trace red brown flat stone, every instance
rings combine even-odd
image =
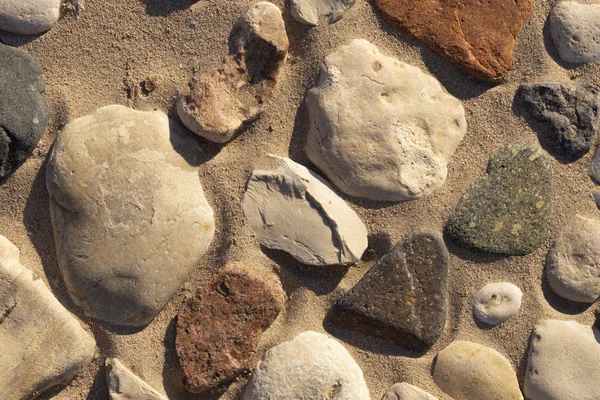
[[[513,52],[520,30],[529,17],[534,0],[374,0],[375,5],[386,21],[411,35],[414,39],[427,45],[443,58],[453,63],[478,78],[494,82],[504,80],[513,64]]]
[[[274,322],[283,307],[285,294],[277,278],[272,274],[250,268],[240,263],[228,263],[219,276],[197,292],[195,296],[185,302],[178,315],[176,333],[176,349],[184,376],[184,385],[188,391],[196,393],[210,390],[229,383],[242,373],[251,368],[256,346],[262,333]]]

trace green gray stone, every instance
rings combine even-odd
[[[554,179],[550,156],[536,143],[514,143],[496,152],[490,159],[486,173],[475,181],[460,199],[453,214],[449,217],[446,226],[446,233],[455,240],[470,247],[486,252],[513,255],[523,255],[531,253],[547,240],[552,207]]]

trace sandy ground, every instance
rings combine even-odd
[[[430,230],[440,234],[445,220],[465,189],[484,171],[489,156],[504,145],[520,140],[538,140],[535,133],[513,105],[514,92],[520,82],[549,81],[591,83],[600,75],[597,64],[574,68],[559,62],[544,22],[554,1],[537,0],[530,20],[525,26],[516,49],[514,69],[505,84],[493,86],[477,81],[380,20],[368,0],[359,0],[340,22],[312,29],[293,21],[283,0],[273,1],[283,9],[290,42],[290,57],[275,98],[259,121],[224,147],[200,140],[206,160],[198,171],[217,218],[217,234],[211,248],[188,281],[151,324],[142,330],[118,328],[90,320],[75,306],[67,294],[57,266],[45,187],[45,157],[57,133],[66,122],[109,104],[129,104],[140,110],[160,109],[173,115],[173,103],[195,68],[205,72],[217,67],[227,52],[227,38],[234,21],[255,2],[245,0],[88,0],[79,19],[68,13],[45,36],[26,38],[1,33],[0,41],[19,46],[36,57],[44,67],[48,100],[53,110],[52,124],[32,157],[0,189],[0,231],[21,249],[21,262],[46,281],[60,301],[89,327],[98,342],[98,358],[71,384],[41,395],[41,399],[107,399],[103,362],[105,356],[117,356],[144,379],[172,399],[218,398],[214,395],[185,395],[174,347],[174,321],[181,302],[229,260],[277,269],[289,297],[285,310],[261,340],[259,353],[306,330],[327,332],[340,338],[363,370],[373,399],[379,399],[393,382],[408,381],[443,399],[448,399],[433,382],[430,372],[433,356],[455,339],[471,340],[494,347],[510,359],[522,383],[529,334],[537,320],[544,318],[573,319],[586,324],[593,324],[593,309],[556,299],[543,279],[543,264],[550,241],[526,257],[500,257],[477,254],[450,244],[448,321],[443,336],[427,354],[420,356],[386,342],[330,326],[324,319],[331,305],[342,292],[350,288],[391,246],[412,230]],[[285,254],[262,248],[245,221],[239,205],[246,180],[253,169],[275,167],[266,154],[283,155],[310,166],[303,149],[307,128],[307,110],[303,102],[306,91],[315,82],[322,57],[355,38],[365,38],[378,46],[384,53],[428,71],[439,80],[451,94],[463,100],[469,125],[467,134],[450,164],[446,185],[429,199],[395,204],[345,198],[369,227],[370,245],[363,260],[350,268],[309,268],[301,265]],[[597,218],[598,212],[589,192],[595,186],[586,173],[592,153],[569,165],[554,161],[556,184],[552,236],[576,213]],[[471,301],[475,292],[486,283],[507,280],[519,285],[524,293],[521,314],[493,329],[479,327],[472,317]],[[246,381],[243,377],[222,395],[223,399],[239,399]],[[159,82],[155,91],[145,96],[139,84],[152,75]]]

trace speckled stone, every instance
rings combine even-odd
[[[444,329],[446,317],[446,285],[448,253],[443,241],[432,233],[419,233],[410,235],[395,246],[392,251],[381,258],[350,291],[337,302],[332,311],[332,320],[338,325],[364,333],[389,340],[401,346],[418,351],[426,350],[434,344]]]
[[[446,233],[459,242],[480,251],[512,255],[523,255],[531,253],[547,240],[553,199],[554,176],[550,156],[536,143],[514,143],[496,152],[489,161],[486,173],[474,182],[459,200],[455,210],[448,219],[446,226]]]
[[[275,320],[283,307],[285,294],[277,278],[271,273],[254,269],[237,262],[227,264],[217,278],[199,290],[194,297],[185,302],[177,317],[176,349],[184,375],[184,385],[187,390],[194,393],[206,391],[227,384],[252,366],[255,348],[262,334]]]

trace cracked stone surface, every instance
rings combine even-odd
[[[318,25],[319,19],[322,18],[326,18],[328,23],[332,24],[340,20],[345,12],[355,4],[356,0],[290,0],[290,10],[293,17],[298,22],[314,26]]]
[[[289,43],[280,9],[269,2],[260,2],[252,7],[234,26],[229,38],[230,55],[226,57],[221,67],[210,73],[195,73],[176,105],[178,114],[184,124],[193,132],[211,141],[223,143],[228,141],[247,124],[258,118],[273,95],[280,72],[286,61]]]
[[[570,63],[583,63],[594,62],[600,60],[600,4],[584,4],[572,1],[562,1],[554,6],[549,16],[549,25],[552,38],[561,59]]]
[[[369,270],[357,284],[336,303],[331,313],[332,321],[340,326],[389,340],[401,346],[418,351],[423,351],[431,347],[437,340],[443,331],[446,319],[446,309],[448,258],[448,253],[443,241],[432,233],[418,233],[410,235],[398,243]]]
[[[109,400],[168,400],[168,398],[157,391],[136,375],[129,369],[122,364],[118,358],[109,359],[108,357],[105,361],[106,373],[106,379],[109,390]]]
[[[477,179],[460,198],[453,214],[448,217],[445,230],[456,241],[480,251],[494,253],[512,255],[525,255],[531,253],[547,240],[548,236],[554,189],[554,175],[550,156],[536,143],[514,143],[499,150],[490,158],[486,173]]]
[[[263,359],[258,364],[246,388],[243,398],[245,400],[267,399],[272,400],[309,399],[362,400],[370,400],[368,389],[360,368],[345,348],[337,341],[323,334],[311,331],[307,331],[297,335],[294,339],[280,344],[268,350]]]
[[[0,29],[19,34],[26,34],[30,35],[37,34],[47,31],[58,21],[60,14],[61,0],[3,0],[0,4]]]
[[[191,392],[198,393],[221,387],[231,382],[242,373],[250,370],[254,363],[255,349],[263,332],[269,328],[284,307],[285,293],[277,277],[270,272],[248,267],[238,262],[234,262],[226,265],[222,272],[213,280],[197,292],[195,296],[185,302],[177,317],[176,349],[184,376],[184,387]]]
[[[600,382],[597,378],[600,374],[600,332],[595,328],[588,326],[582,325],[574,321],[542,320],[536,324],[531,336],[527,365],[524,381],[524,395],[531,400],[571,399],[590,400],[596,400],[600,391]]]
[[[475,295],[473,301],[473,311],[474,317],[480,321],[490,325],[497,325],[516,315],[519,311],[521,306],[522,292],[519,287],[509,282],[494,282],[483,286]]]
[[[213,212],[206,199],[197,173],[201,152],[196,139],[161,112],[143,112],[116,105],[101,108],[89,115],[70,122],[58,136],[48,162],[46,182],[50,197],[50,211],[60,269],[71,298],[90,316],[113,324],[140,326],[148,324],[159,312],[195,268],[208,248],[214,234]]]
[[[448,1],[432,0],[373,0],[377,10],[388,23],[406,32],[416,40],[428,46],[444,59],[455,64],[477,78],[495,82],[504,80],[513,65],[513,52],[519,32],[529,17],[533,4],[533,0],[505,0],[483,1],[461,0]]]
[[[348,45],[342,46],[324,59],[317,86],[309,91],[307,96],[310,124],[306,147],[307,156],[343,192],[352,196],[382,201],[412,200],[428,196],[440,188],[446,180],[447,164],[466,133],[467,126],[462,103],[445,92],[437,80],[414,67],[382,54],[375,46],[364,40],[354,40]]]
[[[469,400],[494,399],[499,400],[523,400],[516,374],[510,362],[499,352],[489,347],[473,342],[459,340],[453,342],[439,353],[434,367],[433,376],[435,382],[443,391],[454,399]]]
[[[46,86],[42,76],[43,72],[42,66],[31,56],[22,50],[0,44],[0,104],[0,184],[22,164],[36,147],[46,128],[50,115],[50,110],[46,102],[44,94]]]
[[[367,229],[357,214],[332,189],[320,176],[288,158],[279,158],[280,168],[275,171],[265,171],[255,170],[250,177],[242,203],[243,210],[250,226],[259,237],[261,244],[268,248],[286,251],[300,262],[311,265],[329,265],[350,264],[359,260],[367,247]]]
[[[2,353],[0,357],[0,385],[3,400],[28,400],[34,398],[48,388],[71,380],[93,359],[95,352],[95,340],[59,302],[41,279],[37,278],[19,262],[19,250],[5,237],[0,235],[0,342],[2,346]]]
[[[570,84],[552,83],[528,83],[520,85],[515,98],[532,116],[541,121],[547,122],[549,129],[552,148],[551,152],[567,160],[575,160],[580,158],[589,151],[595,135],[598,124],[599,88],[595,86],[583,86]]]

